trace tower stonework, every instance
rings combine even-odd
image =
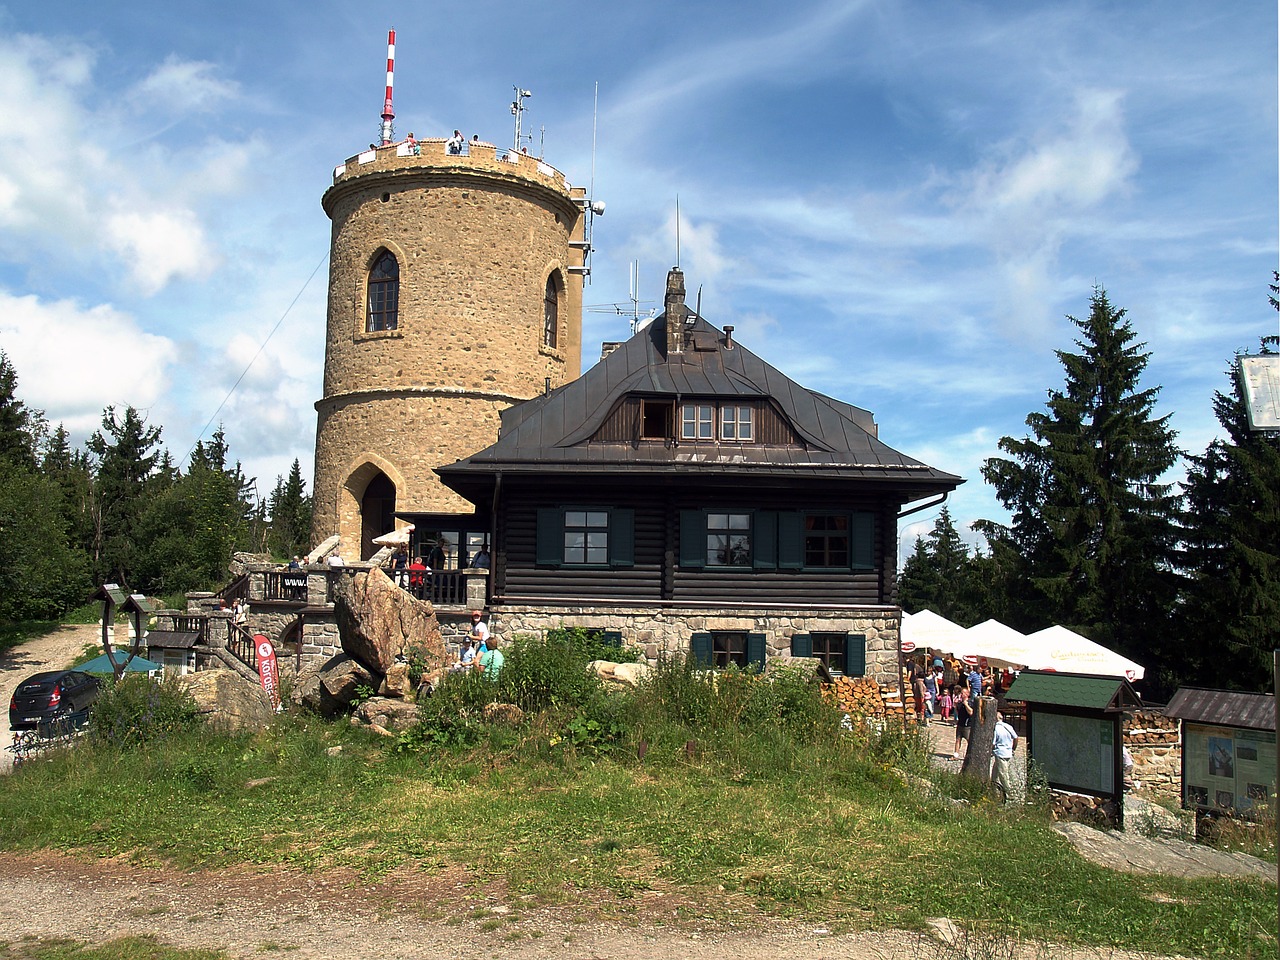
[[[585,190],[571,187],[560,172],[536,158],[472,141],[467,155],[449,154],[444,140],[423,140],[416,153],[406,143],[371,149],[339,166],[321,202],[332,224],[323,396],[318,402],[312,543],[339,535],[341,556],[350,561],[369,555],[371,537],[388,531],[392,514],[466,514],[473,507],[441,484],[433,472],[496,441],[501,409],[577,378],[580,372]]]

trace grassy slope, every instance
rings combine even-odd
[[[1022,936],[1211,956],[1272,956],[1275,950],[1275,887],[1257,882],[1133,877],[1087,864],[1035,814],[924,796],[869,758],[872,749],[858,742],[788,755],[702,741],[693,760],[680,740],[654,742],[641,764],[630,750],[613,755],[581,755],[547,729],[497,737],[472,750],[400,752],[345,727],[293,719],[256,738],[187,734],[126,752],[86,748],[50,763],[30,763],[0,783],[0,846],[10,849],[56,847],[206,868],[246,860],[319,870],[343,864],[371,879],[399,866],[464,867],[479,883],[501,877],[513,896],[529,895],[543,903],[604,902],[607,910],[626,917],[645,889],[680,890],[728,918],[744,910],[853,926],[919,926],[927,916],[949,916],[980,929],[999,929]]]

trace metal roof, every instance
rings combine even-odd
[[[1272,694],[1188,687],[1182,687],[1177,690],[1164,710],[1165,715],[1189,722],[1268,731],[1275,731],[1275,700]]]
[[[164,631],[154,630],[148,632],[145,639],[148,648],[169,649],[193,648],[199,641],[199,634],[192,632]]]
[[[1006,698],[1029,703],[1074,707],[1112,712],[1141,707],[1140,697],[1124,677],[1028,670],[1021,672],[1007,691]]]
[[[693,313],[689,349],[667,355],[664,313],[573,382],[502,412],[499,441],[472,456],[436,470],[450,486],[478,473],[612,473],[625,466],[629,475],[689,472],[740,477],[820,477],[880,481],[912,488],[912,497],[950,491],[965,481],[903,454],[879,440],[873,415],[865,410],[802,387]],[[767,398],[775,404],[804,443],[792,447],[758,444],[645,444],[589,442],[618,403],[628,395],[663,398]]]

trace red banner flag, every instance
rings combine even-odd
[[[254,637],[260,681],[271,702],[273,709],[280,709],[280,696],[279,677],[277,660],[274,648],[271,642],[265,635],[257,634]]]

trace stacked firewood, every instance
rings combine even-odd
[[[903,707],[896,690],[881,687],[872,677],[838,677],[831,683],[823,685],[824,696],[840,710],[852,716],[901,718],[903,714]]]

